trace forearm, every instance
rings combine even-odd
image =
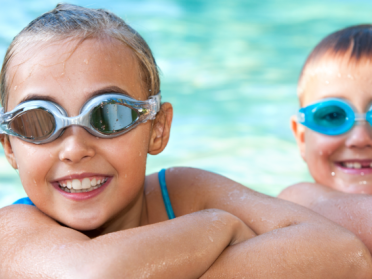
[[[99,275],[90,276],[87,278],[141,278],[150,274],[150,278],[199,278],[212,264],[230,243],[239,240],[235,238],[234,233],[237,227],[230,214],[217,210],[207,210],[180,217],[176,219],[153,225],[149,228],[143,227],[133,229],[127,232],[120,232],[101,237],[90,242],[89,250],[111,255],[111,260],[103,263],[101,267],[95,269],[101,271]],[[94,255],[86,266],[89,271],[94,260]],[[121,236],[125,233],[125,239]],[[83,274],[87,271],[81,270]]]
[[[0,238],[0,278],[39,278],[43,276],[47,278],[141,278],[145,276],[149,278],[199,278],[211,265],[227,246],[233,242],[248,238],[247,233],[240,235],[236,233],[241,221],[230,214],[219,210],[208,210],[188,215],[164,222],[156,224],[118,232],[105,235],[91,240],[76,231],[66,228],[45,224],[40,224],[41,231],[33,233],[28,233],[14,241],[14,245],[7,245]]]
[[[255,278],[282,279],[299,278],[303,279],[310,278],[335,278],[340,279],[345,278],[372,278],[371,260],[368,252],[358,239],[350,233],[340,227],[337,240],[328,236],[328,230],[321,226],[304,224],[301,224],[272,231],[233,246],[227,248],[207,272],[201,277],[202,279],[213,278]]]

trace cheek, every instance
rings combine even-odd
[[[331,178],[332,169],[334,166],[332,158],[338,152],[344,147],[344,141],[343,137],[338,136],[334,137],[323,135],[310,130],[305,131],[305,143],[306,147],[305,156],[306,162],[311,174],[316,181],[322,181],[327,177]]]
[[[149,127],[146,122],[145,126],[143,124],[126,134],[117,138],[107,140],[108,142],[105,146],[104,150],[102,150],[112,166],[117,170],[119,176],[123,176],[123,170],[124,172],[124,176],[128,177],[135,173],[139,176],[139,172],[143,174],[145,173],[147,153],[148,152],[149,136]]]
[[[28,143],[14,137],[11,143],[14,154],[17,164],[20,177],[21,180],[26,192],[29,194],[30,191],[36,187],[41,188],[45,183],[46,176],[48,171],[53,164],[54,158],[55,158],[49,150],[41,146]]]

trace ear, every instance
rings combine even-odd
[[[163,151],[169,141],[171,124],[173,116],[173,106],[169,103],[163,103],[154,121],[152,129],[151,134],[148,153],[152,155],[156,155]]]
[[[5,155],[8,161],[14,169],[18,169],[16,161],[12,148],[10,141],[9,136],[5,135],[1,135],[0,138],[1,143],[3,147]]]
[[[305,157],[306,152],[305,135],[305,127],[297,122],[297,118],[294,114],[291,118],[291,128],[296,140],[298,147],[300,151],[300,154],[304,161],[306,161],[306,155]]]

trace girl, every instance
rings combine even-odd
[[[112,13],[69,5],[58,5],[55,9],[32,21],[12,42],[5,57],[1,75],[1,98],[4,109],[1,119],[2,142],[7,159],[14,168],[18,169],[22,183],[29,198],[20,202],[33,205],[13,205],[0,210],[0,278],[11,278],[245,278],[366,278],[371,274],[371,259],[364,245],[353,235],[344,229],[303,208],[256,193],[223,177],[199,170],[180,168],[145,177],[146,154],[158,155],[168,143],[172,116],[172,106],[168,103],[160,104],[159,79],[155,61],[148,46],[137,33]]]

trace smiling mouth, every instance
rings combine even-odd
[[[351,169],[371,169],[372,167],[372,161],[368,160],[370,161],[349,161],[336,163],[339,165],[344,168]]]
[[[104,185],[108,178],[106,177],[93,177],[91,178],[76,179],[68,180],[58,181],[58,185],[60,189],[68,193],[76,193],[89,192],[97,189]]]

